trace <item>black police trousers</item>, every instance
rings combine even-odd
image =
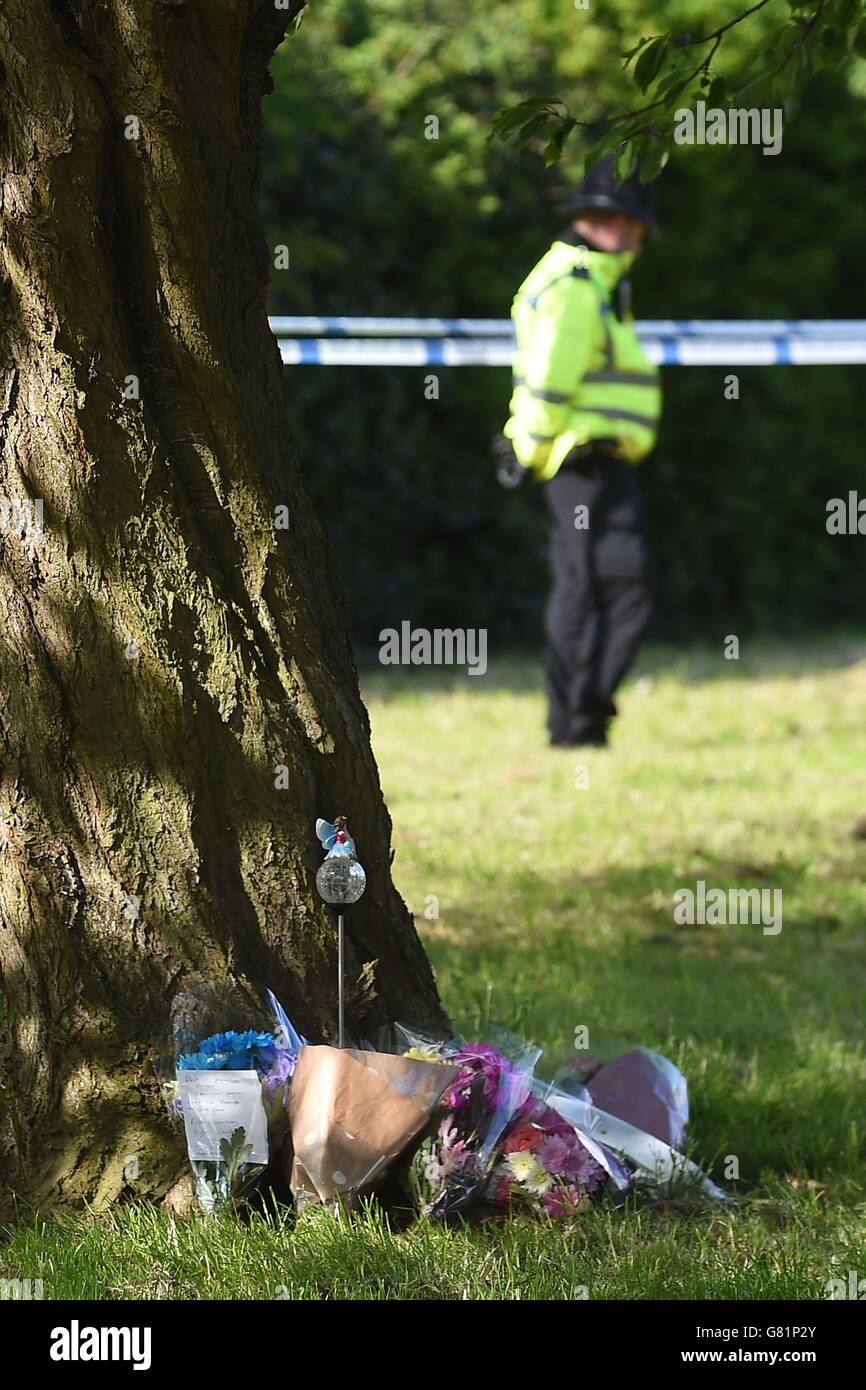
[[[638,486],[632,465],[612,455],[596,453],[568,461],[544,487],[551,523],[551,554],[552,587],[546,611],[548,728],[552,743],[603,743],[609,719],[617,712],[612,697],[635,658],[652,612],[652,571]]]

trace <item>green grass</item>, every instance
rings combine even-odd
[[[49,1296],[204,1298],[575,1298],[585,1288],[590,1298],[823,1298],[828,1277],[866,1274],[866,1008],[866,777],[866,642],[834,642],[745,650],[738,664],[709,653],[651,652],[623,695],[611,749],[582,752],[546,748],[539,671],[525,661],[492,666],[486,677],[379,670],[366,681],[376,751],[395,828],[395,880],[415,913],[455,1027],[478,1037],[494,1022],[528,1034],[543,1047],[549,1072],[572,1057],[575,1027],[587,1026],[591,1053],[605,1058],[640,1041],[671,1056],[689,1077],[694,1155],[722,1182],[733,1155],[739,1170],[737,1209],[675,1202],[622,1212],[598,1207],[566,1227],[519,1219],[448,1231],[422,1223],[392,1235],[377,1215],[351,1224],[316,1212],[299,1222],[173,1221],[157,1210],[130,1206],[102,1218],[21,1221],[0,1251],[0,1277],[42,1278]],[[672,893],[700,879],[710,887],[782,889],[784,917],[779,935],[764,935],[761,925],[679,926],[673,920]]]

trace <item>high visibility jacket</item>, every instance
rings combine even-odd
[[[505,428],[519,461],[542,481],[553,477],[572,448],[596,440],[615,440],[619,454],[637,464],[655,445],[661,406],[659,374],[643,353],[630,312],[618,318],[613,303],[615,289],[634,259],[633,253],[610,254],[557,240],[517,291],[512,310],[517,346],[509,420]]]

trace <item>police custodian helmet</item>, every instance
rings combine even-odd
[[[612,158],[607,157],[594,166],[582,181],[575,196],[561,207],[561,211],[575,216],[584,211],[592,210],[624,214],[644,222],[653,233],[658,233],[659,229],[656,217],[656,194],[655,181],[641,185],[637,171],[633,172],[624,181],[616,183]]]

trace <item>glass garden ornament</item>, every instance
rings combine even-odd
[[[334,906],[350,905],[358,901],[365,891],[366,883],[365,871],[358,860],[354,843],[348,833],[345,817],[339,816],[333,825],[319,818],[316,824],[316,834],[329,853],[316,874],[317,891],[325,901]]]
[[[343,908],[357,902],[364,893],[366,885],[366,874],[357,857],[355,846],[349,834],[345,817],[339,815],[332,824],[320,818],[316,823],[316,834],[328,853],[316,876],[317,890],[325,902],[337,908],[338,958],[338,1047],[344,1047],[344,923]]]

